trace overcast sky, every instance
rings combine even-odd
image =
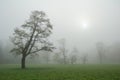
[[[55,41],[59,39],[64,38],[67,40],[68,46],[72,46],[73,47],[75,46],[82,50],[90,49],[91,47],[94,48],[96,42],[103,42],[108,45],[116,42],[120,42],[120,0],[0,0],[0,39],[3,40],[7,40],[12,33],[13,33],[13,29],[16,27],[20,27],[29,16],[31,12],[31,11],[36,10],[45,11],[48,16],[49,17],[54,28],[53,32],[52,39],[53,40]]]

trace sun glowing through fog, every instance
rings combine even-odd
[[[77,19],[75,23],[77,29],[80,30],[86,30],[84,31],[89,30],[90,25],[89,22],[91,22],[87,19]]]
[[[83,29],[87,29],[88,27],[87,23],[83,23],[82,26]]]

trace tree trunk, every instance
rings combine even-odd
[[[26,56],[24,55],[22,55],[21,64],[21,68],[24,69],[26,68],[25,62],[26,58]]]

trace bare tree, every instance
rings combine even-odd
[[[73,48],[73,50],[70,55],[70,62],[71,64],[75,64],[77,60],[77,53],[80,52],[76,49],[78,48]]]
[[[2,46],[3,46],[1,42],[0,43],[0,64],[3,63],[3,50]]]
[[[56,53],[55,52],[53,56],[53,60],[56,64],[57,63],[61,64],[62,62],[61,53],[57,52]]]
[[[86,64],[86,63],[88,60],[88,54],[85,54],[84,52],[84,54],[81,59],[82,59],[82,63],[85,64]]]
[[[97,50],[100,62],[102,65],[103,61],[105,52],[104,44],[102,42],[98,42],[96,45]]]
[[[46,51],[44,51],[43,58],[46,64],[47,62],[47,65],[50,61],[50,52]]]
[[[63,58],[63,63],[66,64],[67,64],[67,54],[66,43],[65,39],[60,39],[62,40],[59,40],[60,47],[59,48],[61,54],[62,52]]]
[[[48,40],[48,38],[52,32],[51,33],[52,27],[52,26],[49,20],[46,15],[43,11],[33,11],[31,15],[30,14],[30,18],[19,28],[16,28],[14,31],[12,38],[11,36],[10,38],[12,42],[15,45],[14,48],[10,51],[13,52],[18,55],[22,55],[21,63],[21,67],[22,69],[26,68],[25,63],[26,57],[29,55],[33,55],[38,53],[39,51],[44,50],[48,51],[52,51],[52,42],[51,44]]]
[[[71,64],[75,64],[77,60],[77,56],[76,55],[72,55],[71,57],[70,55],[70,62]]]
[[[105,48],[105,53],[107,54],[107,58],[108,62],[116,63],[120,63],[120,42],[117,42],[113,44],[108,47],[107,46],[107,51]],[[105,57],[105,59],[106,59],[106,58]]]

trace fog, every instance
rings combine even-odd
[[[49,54],[49,58],[50,59],[45,62],[49,61],[49,63],[55,63],[53,57],[57,51],[59,47],[59,40],[64,39],[65,39],[67,53],[67,57],[69,57],[74,48],[77,48],[77,52],[74,54],[77,55],[77,59],[76,63],[84,63],[81,61],[83,61],[82,57],[87,54],[88,60],[87,58],[87,63],[99,63],[99,60],[98,55],[99,57],[98,51],[96,47],[96,44],[100,42],[100,43],[104,44],[105,54],[104,62],[107,63],[119,63],[120,61],[120,10],[120,0],[18,0],[0,0],[0,41],[1,55],[4,59],[4,61],[9,63],[10,59],[13,59],[10,63],[12,62],[15,63],[19,62],[19,58],[11,53],[9,53],[10,50],[12,45],[10,41],[9,37],[12,36],[14,28],[16,27],[20,27],[29,17],[31,13],[31,11],[36,10],[43,11],[46,13],[50,20],[53,26],[53,33],[50,37],[50,39],[53,43],[54,45],[57,49]],[[38,63],[44,63],[45,61],[45,57],[41,56],[38,58],[36,57],[29,60],[29,62],[34,61]],[[43,52],[39,55],[41,55],[46,52]]]

